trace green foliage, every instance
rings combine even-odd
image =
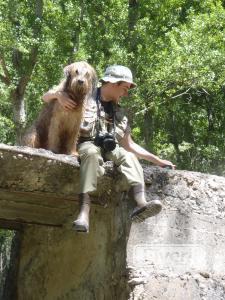
[[[26,104],[27,122],[33,122],[42,104],[41,96],[46,91],[59,82],[63,75],[62,69],[67,64],[77,60],[86,60],[94,66],[100,77],[106,65],[114,63],[123,64],[132,68],[138,88],[131,91],[129,99],[124,99],[122,104],[126,106],[133,130],[132,132],[134,139],[151,151],[176,162],[179,168],[224,174],[224,158],[225,154],[224,139],[225,116],[224,107],[225,97],[224,93],[225,63],[225,13],[224,2],[219,0],[194,1],[178,0],[160,1],[156,0],[132,1],[117,0],[97,1],[47,0],[43,2],[43,18],[37,18],[35,13],[36,7],[35,1],[29,0],[18,1],[0,0],[0,36],[1,40],[0,53],[3,57],[11,80],[10,84],[0,83],[0,132],[0,142],[13,143],[15,138],[12,111],[11,92],[18,82],[19,75],[28,72],[28,60],[32,47],[38,46],[37,62],[33,66],[32,73],[24,95]],[[15,49],[20,62],[20,68],[15,69]],[[5,75],[4,64],[0,65],[0,74]]]
[[[9,119],[5,117],[0,115],[0,125],[1,131],[0,129],[1,135],[1,141],[2,143],[11,144],[15,139],[14,127],[14,123]]]
[[[107,65],[116,63],[126,65],[132,69],[138,87],[130,92],[130,99],[123,99],[122,104],[126,107],[132,127],[133,139],[150,151],[174,162],[178,168],[212,173],[225,176],[225,66],[225,2],[221,0],[190,1],[186,0],[169,0],[165,1],[153,0],[134,1],[112,0],[101,1],[61,0],[0,0],[0,143],[15,144],[17,127],[14,116],[15,107],[12,96],[24,82],[29,81],[20,92],[21,99],[25,101],[27,123],[30,124],[36,117],[42,105],[41,95],[62,79],[64,66],[74,61],[85,60],[94,65],[100,77]],[[13,233],[8,231],[0,230],[0,250],[3,260],[3,272],[0,272],[0,286],[2,286],[9,261],[9,250]]]

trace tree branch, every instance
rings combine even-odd
[[[188,93],[191,88],[192,87],[189,88],[184,92],[180,94],[176,95],[170,98],[174,99],[183,95],[188,94],[190,93]]]
[[[11,84],[10,83],[10,80],[6,77],[4,75],[0,74],[0,80],[7,85]]]
[[[15,125],[16,135],[16,140],[18,144],[20,144],[25,122],[26,122],[26,116],[24,96],[27,85],[30,79],[36,63],[38,54],[40,37],[41,37],[42,22],[43,6],[43,0],[35,0],[35,19],[33,24],[31,28],[33,32],[34,43],[31,46],[28,57],[23,55],[23,53],[18,49],[14,49],[13,54],[13,64],[16,71],[18,80],[16,88],[12,91],[10,97],[13,104],[13,116]]]
[[[210,95],[206,89],[202,88],[203,91],[208,95]]]
[[[25,91],[27,85],[29,81],[33,71],[35,65],[37,61],[38,52],[39,48],[39,44],[36,42],[32,47],[30,51],[29,56],[26,62],[26,70],[23,70],[20,74],[20,78],[17,87],[17,92],[19,95],[23,95]],[[42,23],[41,23],[43,12],[43,0],[38,0],[34,3],[36,4],[35,10],[36,22],[37,22],[33,27],[33,35],[34,39],[36,39],[40,38],[41,34]],[[14,65],[17,70],[19,70],[24,63],[23,59],[22,58],[22,53],[17,49],[15,49],[14,54]]]

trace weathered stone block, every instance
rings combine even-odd
[[[94,204],[92,204],[90,233],[86,235],[76,233],[71,228],[71,222],[77,211],[77,200],[79,181],[79,165],[75,159],[67,156],[55,155],[47,151],[1,145],[0,150],[1,173],[0,178],[0,217],[2,226],[14,226],[22,224],[23,232],[18,278],[18,299],[50,300],[61,299],[89,300],[96,299],[118,300],[131,299],[162,300],[175,299],[200,300],[224,299],[225,291],[225,277],[224,272],[225,256],[224,252],[225,244],[225,178],[211,175],[194,172],[165,170],[157,167],[143,166],[146,180],[146,192],[149,199],[160,199],[164,205],[163,211],[157,216],[148,219],[142,223],[131,223],[129,216],[134,206],[133,202],[123,190],[127,189],[122,177],[113,168],[111,164],[106,165],[106,173],[99,185],[98,191],[93,197]]]

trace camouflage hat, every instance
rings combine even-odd
[[[133,82],[133,78],[132,73],[130,69],[124,66],[118,65],[113,65],[108,67],[107,67],[103,76],[100,80],[101,81],[115,83],[121,81],[123,81],[131,84],[131,88],[137,87],[135,86],[137,85]]]

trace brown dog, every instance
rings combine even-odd
[[[38,118],[31,128],[26,133],[23,140],[23,145],[29,146],[35,148],[43,148],[59,154],[75,154],[76,150],[76,142],[78,138],[80,126],[87,101],[91,98],[97,83],[97,76],[95,70],[87,63],[82,61],[80,62],[76,62],[65,67],[64,70],[66,77],[54,90],[54,92],[65,92],[71,100],[72,99],[77,105],[75,110],[66,111],[55,99],[49,102],[51,103],[46,103]]]

